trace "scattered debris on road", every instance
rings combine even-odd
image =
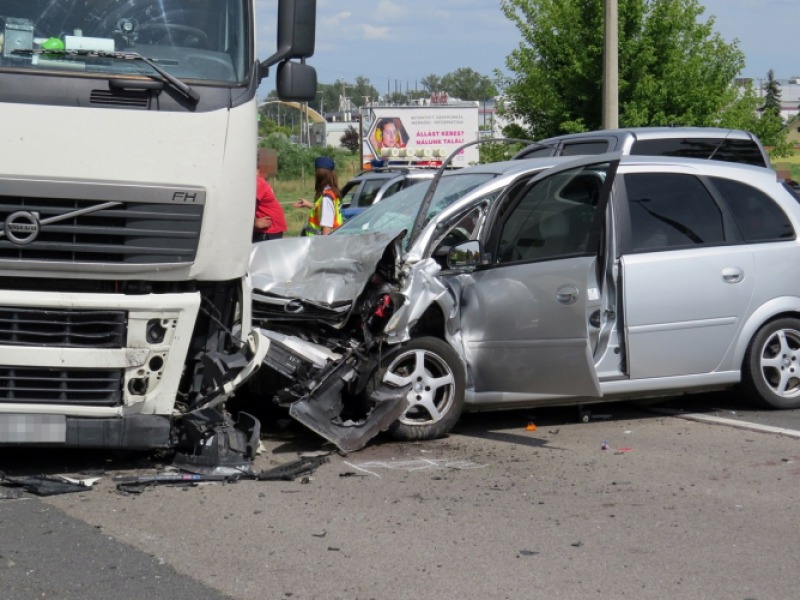
[[[0,471],[0,481],[4,485],[9,485],[22,488],[26,491],[33,493],[40,496],[47,496],[67,493],[80,492],[85,492],[91,490],[92,486],[99,478],[94,478],[79,480],[63,476],[57,475],[16,476],[10,477]],[[11,498],[12,494],[4,497]]]
[[[303,483],[312,482],[311,474],[329,459],[327,454],[319,454],[312,456],[304,456],[289,462],[256,472],[252,468],[249,462],[238,473],[227,468],[221,473],[210,472],[202,473],[194,473],[172,466],[172,470],[153,473],[115,476],[113,480],[118,492],[128,494],[139,494],[149,487],[159,485],[175,485],[191,487],[204,483],[235,483],[241,480],[268,481],[293,481],[300,478]],[[9,492],[0,494],[0,499],[18,499],[21,493],[16,488],[41,496],[90,491],[100,477],[78,479],[62,475],[32,475],[9,476],[0,471],[0,485],[12,488]]]

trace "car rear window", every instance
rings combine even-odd
[[[768,166],[759,147],[754,140],[707,138],[668,138],[666,139],[651,139],[635,141],[631,149],[631,155],[650,156],[668,156],[719,160],[728,162],[741,163],[764,167]]]
[[[788,217],[772,198],[763,192],[742,182],[721,178],[710,178],[720,192],[729,208],[745,241],[751,243],[790,240],[795,239],[795,233]]]

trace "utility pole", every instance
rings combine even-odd
[[[618,0],[605,0],[605,36],[603,74],[603,125],[605,129],[614,129],[619,127],[618,82],[619,78],[618,67]]]

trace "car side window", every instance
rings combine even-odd
[[[390,196],[402,189],[404,184],[402,179],[393,183],[388,187],[386,189],[383,194],[382,199]]]
[[[599,141],[579,142],[567,142],[563,144],[560,154],[564,156],[596,155],[608,152],[610,144],[604,140]]]
[[[511,212],[503,221],[497,242],[496,263],[550,259],[583,254],[590,250],[588,246],[596,209],[604,179],[604,171],[584,167],[560,173],[539,181],[525,189]]]
[[[758,189],[738,181],[721,178],[711,178],[712,182],[724,199],[745,241],[749,243],[789,240],[795,239],[795,232],[788,217],[772,198]]]
[[[340,201],[342,206],[350,206],[353,204],[353,200],[355,199],[360,188],[361,184],[360,182],[348,182],[342,190],[342,197]]]
[[[631,235],[631,248],[633,252],[646,252],[688,247],[717,245],[725,243],[725,237],[722,213],[708,190],[699,179],[691,175],[672,173],[625,174],[624,180],[630,217]]]
[[[374,202],[378,192],[386,180],[366,180],[364,184],[362,191],[358,199],[358,207],[366,207],[371,206]]]

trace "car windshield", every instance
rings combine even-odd
[[[411,231],[423,200],[432,181],[424,181],[400,191],[351,219],[332,233],[339,235],[355,235],[365,233]],[[491,173],[478,173],[454,172],[443,177],[438,184],[424,221],[426,225],[431,219],[453,203],[480,185],[497,176]],[[404,250],[408,248],[409,238],[407,234],[403,243]]]
[[[134,54],[149,59],[178,79],[217,82],[245,81],[249,66],[247,56],[250,43],[247,33],[247,4],[242,0],[0,0],[0,70],[21,70],[118,75],[154,75],[154,69],[144,61],[127,59]]]

